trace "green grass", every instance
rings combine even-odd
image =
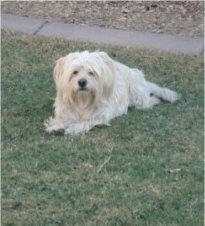
[[[176,226],[198,226],[203,225],[203,127],[204,123],[203,114],[204,107],[203,84],[203,56],[191,56],[163,54],[141,50],[128,49],[90,44],[40,38],[2,31],[2,60],[1,70],[2,116],[2,129],[1,133],[2,145],[2,226],[45,226],[49,225],[110,226]],[[131,108],[127,114],[112,121],[111,127],[96,128],[88,133],[77,136],[57,136],[46,134],[43,127],[43,121],[52,114],[52,106],[55,95],[55,90],[52,73],[55,60],[72,51],[85,49],[93,50],[98,49],[107,51],[112,57],[130,66],[143,69],[148,79],[152,81],[175,90],[182,94],[181,100],[173,104],[162,104],[148,111],[136,110]]]

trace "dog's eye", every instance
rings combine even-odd
[[[89,75],[93,76],[95,74],[91,71],[87,72],[89,73]]]
[[[72,73],[75,75],[79,74],[78,73],[78,71],[76,70]]]

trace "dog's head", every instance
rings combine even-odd
[[[68,101],[72,104],[82,109],[91,107],[97,103],[101,102],[101,99],[108,98],[112,91],[113,87],[114,78],[113,67],[114,67],[112,59],[104,52],[91,52],[85,51],[83,52],[77,52],[68,54],[68,55],[57,60],[56,65],[54,69],[54,78],[56,83],[57,91],[61,93],[61,97],[64,101]]]

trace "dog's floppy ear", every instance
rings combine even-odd
[[[104,75],[102,76],[103,80],[103,95],[108,98],[111,94],[113,90],[113,87],[115,78],[114,65],[114,61],[109,56],[106,52],[98,52],[98,54],[103,61],[105,66],[104,65],[102,72],[100,72]]]
[[[55,81],[59,79],[62,75],[64,72],[65,57],[63,57],[61,58],[56,61],[56,65],[55,65],[53,74],[54,78]]]
[[[113,61],[111,57],[105,52],[98,52],[99,56],[102,58],[105,63],[109,64],[109,66],[112,66]]]

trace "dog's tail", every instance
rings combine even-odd
[[[176,92],[171,90],[167,88],[164,88],[160,87],[157,85],[153,83],[149,83],[150,87],[150,96],[154,96],[161,100],[163,102],[170,102],[172,103],[181,98],[181,95]]]

